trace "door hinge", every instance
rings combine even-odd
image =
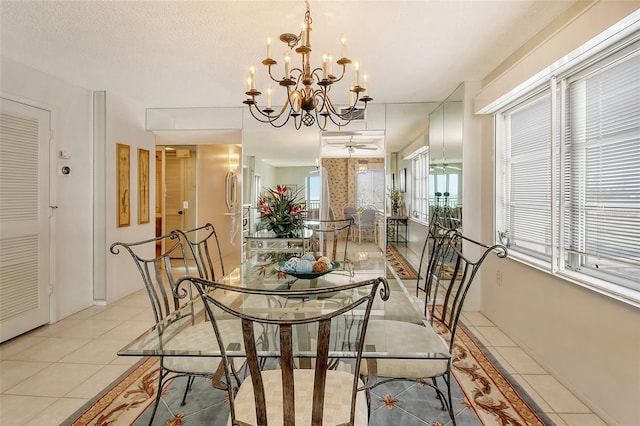
[[[48,295],[51,296],[54,292],[54,287],[51,283],[48,288]]]

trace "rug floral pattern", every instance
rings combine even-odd
[[[394,246],[388,244],[386,251],[386,258],[387,262],[395,271],[400,279],[417,279],[417,273],[413,267],[397,250]]]
[[[464,400],[457,403],[465,404],[474,411],[483,425],[522,426],[526,425],[541,426],[545,424],[530,405],[524,400],[489,358],[483,353],[481,348],[463,326],[458,330],[454,350],[453,367],[452,371],[465,396]],[[64,423],[75,426],[88,425],[100,426],[133,424],[140,415],[153,403],[157,384],[158,361],[153,358],[149,358],[133,368],[130,372],[114,383],[97,399]],[[383,402],[388,410],[394,410],[396,404],[401,403],[402,397],[385,396]],[[182,424],[180,412],[173,421]],[[435,327],[439,333],[444,334],[444,328]]]

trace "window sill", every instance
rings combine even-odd
[[[548,274],[572,284],[577,285],[618,301],[635,307],[640,309],[640,292],[635,290],[624,287],[614,283],[574,271],[567,270],[559,271],[555,273],[552,272],[550,263],[518,252],[510,251],[508,257],[513,260]]]

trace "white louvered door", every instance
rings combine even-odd
[[[50,249],[49,244],[49,164],[50,112],[45,110],[6,99],[0,97],[0,342],[4,341],[49,322]]]

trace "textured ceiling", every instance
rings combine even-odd
[[[135,99],[148,108],[185,107],[242,107],[249,64],[255,64],[262,73],[257,75],[258,90],[266,88],[267,77],[260,62],[266,55],[266,37],[274,38],[273,55],[279,62],[285,46],[276,40],[281,32],[299,32],[305,9],[304,1],[1,1],[1,55],[93,90],[105,90]],[[312,43],[317,63],[323,51],[340,52],[339,39],[343,33],[347,39],[347,56],[359,62],[370,78],[369,91],[375,103],[407,104],[441,101],[463,81],[479,81],[556,17],[573,4],[574,0],[560,1],[506,0],[500,1],[467,0],[447,1],[362,1],[311,1],[310,6],[313,20]],[[387,140],[388,149],[396,150],[410,142],[411,135],[398,131],[398,138]],[[304,139],[318,146],[318,132],[298,132],[299,144]],[[293,132],[280,132],[279,137],[263,136],[273,143],[290,143],[284,135]],[[346,102],[347,87],[334,87],[338,102]],[[264,135],[271,134],[265,125]]]

